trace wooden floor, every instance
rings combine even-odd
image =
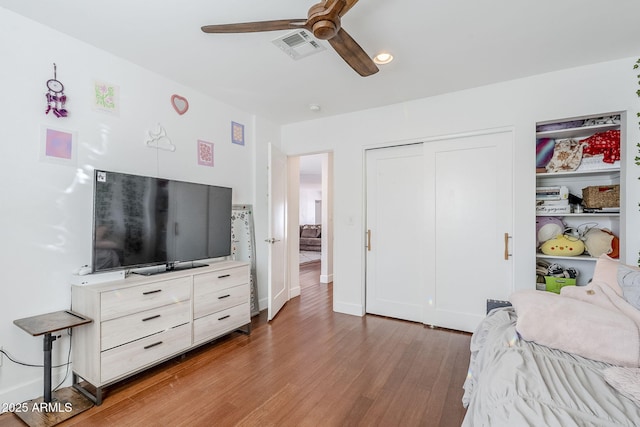
[[[106,389],[105,402],[65,422],[60,426],[396,426],[460,426],[465,412],[461,404],[462,388],[469,362],[469,334],[429,328],[419,324],[375,316],[356,317],[332,312],[332,284],[319,284],[319,263],[301,266],[301,296],[289,301],[272,322],[267,322],[264,313],[253,318],[253,329],[250,336],[235,333],[226,338],[200,348]],[[0,416],[0,427],[23,425],[12,413]]]

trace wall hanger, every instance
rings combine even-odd
[[[53,79],[49,79],[46,84],[48,90],[46,94],[47,106],[45,114],[51,112],[58,118],[68,116],[68,110],[66,110],[65,105],[67,98],[64,92],[64,85],[57,78],[57,67],[55,63],[53,63],[54,74]]]

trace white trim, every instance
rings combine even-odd
[[[334,300],[333,311],[335,312],[352,315],[361,317],[365,314],[363,305],[335,302]]]

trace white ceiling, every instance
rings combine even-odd
[[[202,33],[200,27],[204,25],[278,19],[305,18],[314,0],[158,0],[153,2],[125,0],[0,0],[1,6],[131,61],[226,103],[282,124],[366,109],[571,67],[640,55],[640,1],[636,0],[361,0],[342,18],[342,27],[372,56],[382,50],[390,50],[396,59],[375,75],[363,78],[350,69],[327,43],[324,52],[294,61],[270,42],[287,31],[227,35]],[[309,104],[321,104],[321,112],[310,112]]]

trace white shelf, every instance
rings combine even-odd
[[[612,124],[606,124],[564,129],[545,131],[536,132],[536,138],[570,138],[584,136],[598,132],[603,132],[603,131],[619,129],[620,127],[620,123],[616,123]]]
[[[618,212],[616,213],[571,213],[557,214],[559,213],[553,214],[554,213],[546,214],[536,214],[537,217],[592,217],[590,218],[597,217],[604,217],[608,218],[615,217],[620,217],[620,213]]]
[[[550,259],[565,260],[569,260],[576,261],[574,260],[583,261],[589,261],[594,262],[598,259],[588,255],[570,256],[561,256],[547,255],[540,253],[536,253],[536,258],[539,259]]]
[[[620,167],[616,167],[614,168],[609,168],[590,170],[579,171],[563,172],[540,173],[536,173],[536,178],[552,178],[575,177],[582,177],[620,174]]]

